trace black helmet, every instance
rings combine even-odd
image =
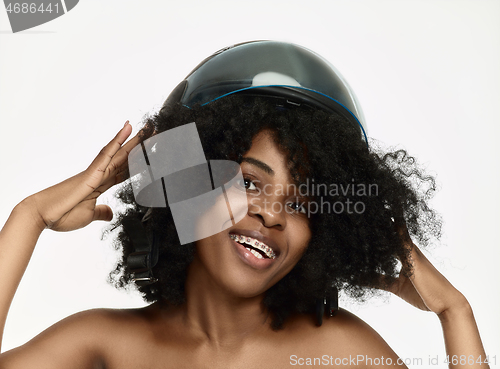
[[[360,105],[353,92],[345,80],[331,64],[319,55],[303,47],[289,43],[273,41],[251,41],[223,48],[201,62],[172,92],[163,104],[163,108],[178,102],[188,107],[198,104],[204,105],[223,97],[234,93],[268,97],[276,99],[278,105],[287,106],[304,105],[338,113],[358,126],[366,142],[365,124]]]

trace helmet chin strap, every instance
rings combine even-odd
[[[316,300],[315,312],[316,318],[316,325],[321,326],[323,322],[323,316],[329,317],[333,317],[339,309],[338,304],[338,290],[335,286],[332,291],[331,295]]]
[[[157,279],[153,275],[152,269],[157,264],[158,260],[159,249],[157,244],[158,238],[153,231],[149,238],[144,226],[151,217],[152,208],[149,208],[145,215],[141,218],[124,219],[123,224],[125,232],[129,238],[133,246],[135,251],[130,254],[127,258],[127,263],[128,267],[134,276],[133,281],[139,286],[145,286],[157,282]]]

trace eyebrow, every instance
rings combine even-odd
[[[243,159],[242,157],[242,162],[246,162],[259,168],[266,172],[267,174],[274,175],[275,173],[271,167],[270,167],[265,163],[257,159],[250,157],[244,157]]]

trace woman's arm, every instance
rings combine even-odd
[[[489,368],[489,364],[485,363],[486,356],[472,310],[467,300],[428,260],[416,246],[412,244],[411,257],[414,269],[413,273],[410,277],[411,282],[421,297],[427,308],[437,314],[441,322],[450,368]]]
[[[5,225],[0,232],[0,345],[8,311],[16,290],[29,262],[39,236],[46,227],[58,231],[69,231],[84,227],[95,220],[111,220],[113,215],[111,209],[105,205],[95,205],[98,196],[114,185],[125,179],[127,157],[129,152],[139,141],[138,135],[130,140],[126,145],[122,145],[130,134],[132,129],[127,122],[114,138],[105,146],[87,169],[79,174],[29,197],[24,200],[15,207]],[[2,359],[0,354],[0,363]]]
[[[443,330],[446,350],[451,368],[460,368],[464,367],[479,368],[489,368],[489,364],[486,363],[487,359],[473,314],[471,307],[465,299],[462,306],[457,305],[454,309],[449,309],[442,312],[439,316]]]
[[[25,271],[34,249],[37,241],[42,231],[45,227],[43,223],[33,215],[32,210],[31,199],[27,198],[15,207],[3,228],[0,232],[0,349],[1,347],[3,332],[9,308],[20,281]]]
[[[486,356],[475,320],[470,305],[466,299],[428,260],[406,234],[405,238],[410,251],[410,256],[408,260],[412,267],[410,273],[402,273],[396,282],[388,289],[419,309],[432,311],[438,315],[442,325],[446,349],[450,368],[489,368],[489,364],[485,363]]]

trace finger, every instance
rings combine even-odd
[[[67,211],[78,203],[92,194],[101,183],[105,168],[121,145],[131,133],[131,127],[127,122],[125,125],[117,134],[101,151],[91,164],[87,170],[74,176],[48,189],[50,194],[52,188],[58,193],[58,197],[65,200],[61,205],[66,206],[70,206]]]
[[[122,146],[114,156],[107,168],[104,178],[101,185],[98,189],[102,194],[111,187],[124,181],[130,177],[128,162],[130,153],[134,148],[146,139],[155,135],[156,131],[151,131],[151,127],[145,126],[132,138]]]
[[[113,217],[113,213],[110,207],[106,205],[97,205],[94,210],[94,213],[92,221],[98,220],[107,221],[111,221]]]
[[[128,168],[126,169],[121,171],[110,178],[100,186],[96,189],[92,195],[96,195],[97,198],[99,196],[113,186],[123,182],[124,181],[129,178],[129,173]]]
[[[451,301],[453,302],[456,298],[462,296],[453,286],[433,265],[420,250],[417,246],[413,244],[410,253],[410,259],[413,269],[409,278],[414,287],[418,292],[429,308],[431,310],[438,314],[445,309],[449,307]]]
[[[141,141],[140,132],[137,134],[122,146],[114,156],[110,164],[113,163],[113,168],[119,168],[125,163],[126,163],[128,156],[133,148],[139,144],[141,143]]]
[[[400,281],[398,278],[396,278],[388,276],[381,276],[380,287],[380,288],[384,290],[395,294],[399,291]]]
[[[110,142],[104,147],[90,165],[87,170],[76,177],[84,176],[85,187],[78,187],[77,194],[84,198],[96,192],[100,194],[104,191],[95,191],[103,183],[105,171],[111,161],[131,132],[131,127],[127,120],[124,126]]]
[[[85,172],[89,175],[89,181],[88,185],[95,189],[100,185],[103,179],[106,169],[115,155],[119,150],[130,134],[131,134],[132,128],[127,120],[125,125],[109,143],[105,146],[103,148]]]
[[[398,289],[399,291],[399,286],[400,282],[399,279],[391,276],[385,275],[379,275],[378,280],[377,278],[376,282],[371,285],[367,285],[367,287],[379,289],[383,290],[397,294]]]
[[[413,243],[412,242],[406,223],[405,219],[403,217],[399,218],[395,218],[394,221],[394,226],[397,233],[398,233],[405,245],[409,244]]]
[[[122,158],[117,159],[117,163],[118,167],[114,167],[113,169],[106,172],[105,178],[102,183],[95,191],[101,194],[107,191],[111,187],[120,183],[128,179],[130,175],[128,164],[128,155],[131,151],[124,151],[122,157]],[[110,167],[113,163],[113,160],[110,164]]]
[[[362,284],[362,287],[366,287],[374,289],[384,290],[385,291],[394,293],[398,290],[399,284],[399,279],[388,275],[383,274],[379,274],[374,280],[368,283],[364,284]]]
[[[113,157],[108,166],[105,172],[101,185],[95,189],[94,193],[96,197],[103,193],[113,186],[122,182],[129,178],[130,174],[128,164],[129,153],[146,138],[155,134],[154,131],[152,135],[147,133],[147,137],[144,137],[144,128],[131,139],[123,145]]]
[[[99,191],[98,188],[103,182],[106,171],[106,169],[114,156],[131,132],[131,127],[127,121],[125,125],[109,143],[104,147],[86,170],[78,175],[78,177],[82,178],[82,186],[74,187],[74,194],[70,197],[73,198],[78,197],[80,200],[89,197],[97,197],[104,191]]]
[[[124,145],[120,149],[113,157],[108,166],[105,172],[103,180],[98,190],[102,193],[114,185],[122,182],[127,179],[129,175],[128,168],[128,157],[132,149],[141,143],[140,133],[139,133],[131,139]]]

